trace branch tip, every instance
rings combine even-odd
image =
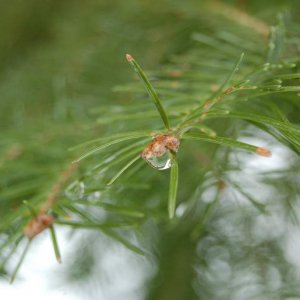
[[[130,54],[126,54],[126,58],[128,62],[132,62],[134,59],[133,58]]]

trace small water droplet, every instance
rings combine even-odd
[[[173,153],[177,153],[180,143],[179,138],[173,135],[159,134],[154,137],[152,142],[145,148],[141,154],[141,157],[149,164],[154,168],[158,170],[163,170],[168,169],[172,166]]]
[[[85,190],[85,186],[84,182],[76,180],[76,181],[73,182],[66,188],[65,193],[69,199],[76,200],[83,198],[84,196]]]
[[[158,170],[165,170],[170,168],[172,164],[172,156],[169,150],[167,150],[163,155],[159,156],[152,156],[147,158],[146,161],[154,168]]]
[[[97,192],[91,193],[92,194],[88,195],[87,200],[91,201],[91,202],[95,201],[93,202],[98,202],[98,201],[100,198],[102,194],[100,191],[95,191]]]

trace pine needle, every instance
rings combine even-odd
[[[171,220],[174,216],[176,207],[176,203],[178,184],[178,164],[175,154],[172,159],[172,166],[171,164],[170,178],[169,194],[168,203],[168,209],[169,217]]]
[[[32,240],[30,239],[28,239],[25,247],[22,254],[16,267],[12,274],[10,281],[11,285],[13,283],[22,264],[28,251]]]
[[[131,64],[143,82],[156,107],[166,128],[166,129],[170,129],[169,121],[166,113],[165,110],[162,105],[161,101],[152,85],[148,79],[146,75],[140,66],[130,54],[126,54],[127,61]]]

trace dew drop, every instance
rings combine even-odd
[[[84,196],[85,190],[85,186],[84,182],[80,181],[74,181],[66,190],[65,192],[68,197],[75,200],[82,199]]]
[[[173,159],[173,155],[177,152],[180,144],[179,138],[173,135],[159,134],[153,138],[153,141],[145,148],[141,154],[141,157],[152,167],[158,170],[165,170],[170,168],[172,164]]]
[[[154,168],[158,170],[165,170],[170,168],[172,164],[172,156],[169,150],[167,150],[163,155],[159,156],[152,156],[147,158],[146,161]]]

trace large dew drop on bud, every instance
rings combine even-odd
[[[175,136],[171,135],[162,134],[154,137],[153,141],[144,149],[141,155],[142,158],[154,168],[158,170],[165,170],[170,168],[172,164],[172,151],[174,155],[178,150],[180,143],[179,139]]]

